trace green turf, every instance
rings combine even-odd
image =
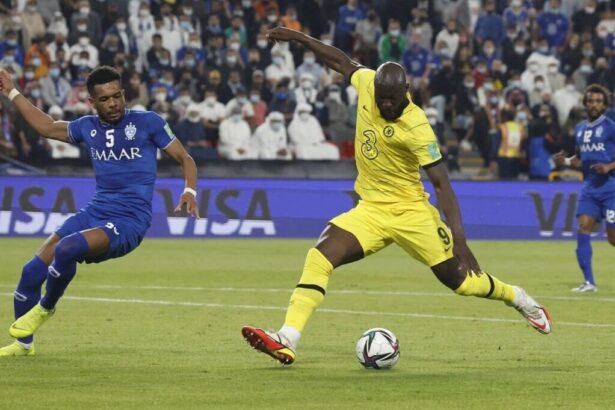
[[[436,281],[430,272],[393,247],[334,273],[326,301],[310,323],[301,344],[296,364],[285,368],[248,348],[238,331],[244,323],[276,328],[281,324],[288,297],[299,276],[305,253],[313,241],[281,240],[148,240],[137,251],[125,258],[91,266],[81,266],[56,315],[38,334],[37,357],[0,359],[0,408],[137,408],[141,409],[210,408],[503,408],[607,408],[615,405],[615,277],[612,266],[615,250],[603,242],[594,244],[594,265],[601,292],[590,295],[573,295],[568,290],[580,282],[573,242],[476,242],[471,244],[483,267],[505,281],[521,285],[551,309],[555,331],[546,337],[526,326],[517,312],[498,302],[454,296]],[[354,343],[364,330],[377,326],[389,328],[398,335],[401,345],[401,361],[390,371],[362,370],[354,355]],[[0,328],[7,329],[12,320],[12,291],[22,265],[39,246],[40,240],[1,239],[0,244]]]

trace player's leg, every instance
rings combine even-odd
[[[595,292],[597,289],[593,275],[592,258],[591,234],[597,222],[597,218],[594,216],[597,211],[594,204],[590,204],[579,201],[579,207],[583,207],[583,212],[587,212],[578,215],[578,220],[577,243],[576,253],[578,264],[584,276],[584,282],[577,287],[570,289],[574,292]]]
[[[48,265],[52,262],[55,246],[61,238],[55,233],[49,236],[32,259],[24,265],[20,280],[14,293],[14,309],[15,319],[17,319],[25,314],[29,311],[39,302],[41,295],[41,289],[47,275]],[[0,357],[7,356],[30,356],[35,354],[33,343],[33,335],[18,339],[16,342],[0,349]]]
[[[74,233],[62,238],[56,245],[54,251],[54,259],[48,270],[45,296],[29,311],[14,322],[9,330],[10,335],[17,338],[22,338],[30,336],[55,313],[55,306],[76,273],[76,264],[88,257],[95,256],[105,253],[109,247],[109,236],[101,227]]]
[[[358,207],[332,220],[322,233],[315,247],[309,250],[306,258],[302,275],[290,299],[284,324],[278,332],[273,333],[249,326],[245,326],[241,331],[251,346],[275,358],[284,364],[290,364],[294,361],[296,348],[306,324],[316,309],[323,302],[331,273],[338,266],[358,260],[369,254],[376,252],[389,244],[390,240],[385,239],[377,227],[378,221],[363,205]]]

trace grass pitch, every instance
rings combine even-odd
[[[613,270],[615,250],[603,242],[594,242],[594,266],[600,290],[597,294],[574,295],[568,290],[581,282],[571,242],[475,242],[471,244],[484,269],[506,281],[523,286],[550,309],[554,324],[553,334],[544,337],[528,327],[517,312],[499,302],[456,296],[439,284],[430,272],[393,246],[365,260],[341,268],[334,273],[325,302],[307,326],[295,364],[285,368],[249,348],[239,333],[243,323],[275,328],[281,325],[290,293],[298,280],[306,251],[314,241],[283,240],[148,240],[130,256],[98,265],[81,266],[54,318],[37,333],[37,357],[0,359],[0,408],[112,408],[116,409],[237,408],[303,408],[445,408],[608,408],[615,404],[615,277]],[[354,343],[364,330],[375,326],[390,328],[400,338],[401,360],[391,371],[362,370],[354,355]],[[42,240],[4,239],[0,241],[0,329],[7,329],[12,321],[12,293],[22,265],[38,247]]]

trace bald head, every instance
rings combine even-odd
[[[376,103],[380,111],[381,116],[388,121],[394,121],[400,116],[405,108],[409,103],[407,96],[408,86],[406,82],[406,74],[404,69],[400,64],[393,62],[386,62],[379,66],[376,72],[374,82]]]

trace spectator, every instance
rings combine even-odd
[[[315,87],[315,83],[314,78],[309,72],[304,72],[301,76],[299,80],[299,85],[294,91],[295,99],[298,104],[303,103],[314,104],[316,100],[318,92]]]
[[[71,158],[80,158],[80,150],[77,146],[64,142],[52,139],[48,139],[47,144],[49,145],[52,159]],[[61,107],[57,105],[52,105],[48,111],[49,116],[55,121],[59,121],[64,120],[64,113]]]
[[[547,69],[547,74],[546,79],[548,83],[549,87],[553,91],[558,90],[564,87],[566,78],[559,70],[559,61],[555,59],[548,62]]]
[[[105,35],[115,34],[119,39],[119,49],[129,55],[133,56],[138,57],[139,53],[137,45],[137,39],[131,28],[127,25],[126,18],[122,16],[118,16],[114,23],[107,31]]]
[[[520,173],[521,159],[523,155],[523,144],[524,140],[527,136],[527,132],[525,126],[516,121],[514,113],[509,110],[502,111],[502,122],[499,128],[500,136],[500,142],[498,152],[498,173],[500,179],[517,179]]]
[[[411,36],[408,48],[402,55],[402,61],[407,73],[413,77],[419,79],[426,73],[431,56],[430,52],[428,49],[421,47],[421,35],[419,31],[414,31]]]
[[[280,113],[284,116],[286,123],[289,123],[293,116],[296,106],[296,102],[293,94],[289,91],[290,80],[286,78],[277,83],[276,92],[273,99],[269,104],[269,113],[274,112]]]
[[[252,123],[254,115],[254,110],[251,102],[248,97],[247,90],[243,87],[237,89],[235,97],[230,100],[226,105],[225,110],[225,116],[226,118],[230,117],[235,108],[238,107],[242,115],[242,118],[249,123]]]
[[[375,10],[368,10],[367,18],[358,22],[356,27],[355,42],[355,49],[358,54],[363,57],[364,61],[368,62],[368,65],[373,66],[377,65],[378,51],[377,47],[378,41],[382,34],[381,22]]]
[[[189,104],[186,110],[186,117],[178,122],[175,128],[177,136],[185,147],[186,146],[191,154],[196,154],[197,157],[201,156],[199,151],[203,149],[211,146],[206,137],[206,130],[201,121],[201,108],[196,104]]]
[[[231,160],[235,160],[258,159],[258,152],[252,140],[250,127],[246,121],[242,118],[241,108],[236,106],[233,109],[230,116],[222,121],[220,125],[220,140],[218,146],[218,151],[221,157]]]
[[[260,90],[257,88],[253,88],[250,92],[250,101],[252,104],[254,111],[254,115],[252,123],[252,127],[255,128],[259,126],[265,122],[266,116],[268,111],[268,107],[266,102],[262,99]]]
[[[600,19],[596,11],[597,4],[595,0],[584,0],[584,8],[576,12],[572,17],[573,28],[574,32],[580,34],[586,32],[593,33],[595,27],[597,27],[600,21]]]
[[[566,79],[565,87],[556,90],[553,95],[553,102],[558,114],[557,118],[558,118],[560,127],[564,126],[572,108],[580,104],[583,95],[576,89],[574,81],[571,76]]]
[[[328,118],[328,130],[332,141],[336,142],[338,144],[355,140],[354,139],[354,126],[350,122],[350,116],[349,107],[342,100],[341,90],[340,86],[336,84],[329,85],[327,96],[324,102],[324,104]]]
[[[227,39],[236,38],[238,39],[240,44],[244,47],[248,45],[248,37],[246,29],[243,23],[243,19],[239,16],[234,16],[231,20],[231,25],[224,30],[224,34]]]
[[[16,60],[16,48],[8,46],[4,50],[4,54],[0,61],[0,67],[8,70],[14,73],[15,77],[18,78],[22,77],[23,70],[20,64]]]
[[[323,84],[326,78],[326,74],[324,69],[316,60],[314,53],[310,50],[306,50],[303,57],[303,63],[297,68],[296,73],[296,77],[299,82],[304,75],[305,74],[309,74],[313,80],[313,84],[314,88],[319,89]]]
[[[69,60],[71,65],[75,66],[86,65],[92,69],[99,65],[99,53],[97,48],[90,43],[90,38],[88,34],[84,32],[79,34],[78,42],[69,48]],[[82,61],[82,52],[87,52],[87,57],[86,61]]]
[[[506,34],[505,35],[504,23],[501,16],[496,13],[495,6],[495,0],[486,0],[484,8],[485,12],[481,14],[477,21],[474,31],[476,41],[480,44],[488,37],[492,38],[497,45],[501,45],[505,38]]]
[[[6,155],[14,158],[17,154],[17,148],[13,137],[14,129],[14,122],[10,110],[6,107],[4,102],[0,99],[0,154]]]
[[[605,87],[609,90],[615,90],[615,72],[609,68],[608,62],[605,57],[601,57],[596,60],[595,69],[593,73],[589,75],[588,80],[589,84],[597,84],[601,85]]]
[[[51,63],[48,76],[42,78],[40,82],[42,95],[43,100],[46,106],[55,106],[63,107],[65,104],[72,88],[69,82],[65,78],[61,76],[61,69],[57,63]]]
[[[23,67],[25,54],[22,45],[18,41],[17,31],[11,29],[5,30],[4,40],[0,42],[0,59],[4,58],[5,49],[10,48],[14,50],[15,62],[16,62]]]
[[[146,84],[142,81],[141,76],[138,72],[135,71],[130,74],[127,84],[126,83],[124,87],[125,97],[128,107],[133,107],[137,105],[147,106],[149,102],[149,96]]]
[[[260,91],[261,99],[268,104],[272,100],[273,96],[271,91],[266,82],[263,71],[259,70],[255,70],[252,75],[252,78],[250,83],[250,87],[254,89],[258,89]]]
[[[510,0],[510,6],[504,11],[503,16],[504,24],[508,26],[511,25],[516,26],[522,33],[527,33],[530,21],[529,13],[527,9],[524,4],[524,0]]]
[[[350,52],[352,48],[352,43],[353,33],[355,30],[357,22],[365,19],[365,12],[359,5],[357,0],[347,0],[347,4],[340,7],[338,13],[338,15],[335,27],[335,38],[334,42],[335,46],[346,52]]]
[[[339,160],[340,156],[339,149],[333,144],[326,141],[322,128],[317,119],[311,115],[312,105],[305,103],[299,103],[297,107],[295,114],[288,128],[291,149],[297,159],[306,160]]]
[[[283,26],[298,31],[302,31],[302,26],[301,22],[297,18],[297,10],[295,6],[289,5],[286,9],[285,15],[280,18],[280,20]]]
[[[388,30],[386,34],[381,37],[378,46],[378,54],[379,58],[378,65],[388,61],[401,62],[402,55],[406,49],[406,40],[401,34],[401,28],[399,20],[391,19],[388,25]]]
[[[592,61],[588,58],[583,58],[580,65],[574,72],[572,76],[575,86],[576,90],[583,93],[587,87],[589,83],[589,78],[593,73]]]
[[[559,130],[550,110],[549,106],[545,104],[539,107],[538,113],[530,123],[528,131],[529,139],[527,146],[529,166],[528,167],[528,174],[531,179],[546,179],[549,175],[552,169],[552,163],[551,156],[559,150]]]
[[[572,33],[569,38],[561,54],[560,59],[562,68],[562,72],[566,75],[571,75],[579,66],[583,56],[580,45],[580,37],[577,33]]]
[[[37,164],[43,164],[51,158],[51,148],[46,139],[40,136],[40,134],[25,120],[21,114],[17,114],[15,120],[16,143],[19,160]],[[42,103],[40,89],[37,83],[32,83],[29,87],[24,90],[24,96],[30,100],[35,105],[39,108],[42,108]]]
[[[537,17],[536,21],[539,27],[539,33],[541,37],[547,39],[550,48],[558,48],[564,45],[567,35],[569,27],[569,20],[563,13],[560,8],[561,0],[549,0],[550,10],[548,11],[544,11]]]
[[[79,0],[77,3],[77,11],[73,12],[70,19],[70,26],[71,32],[79,34],[85,32],[91,43],[96,45],[100,44],[102,37],[101,19],[99,14],[91,10],[90,4],[90,0]]]
[[[219,127],[221,122],[225,117],[225,107],[217,98],[216,91],[212,88],[208,88],[205,93],[205,98],[203,102],[199,104],[200,111],[200,115],[206,130],[208,140],[210,141],[211,145],[215,146],[219,138]]]
[[[66,41],[66,35],[59,32],[54,35],[54,41],[50,42],[47,46],[47,52],[49,56],[50,62],[56,61],[56,55],[58,50],[63,50],[65,56],[69,54],[70,49]]]
[[[438,44],[443,42],[446,43],[448,49],[449,55],[452,58],[457,52],[459,46],[460,40],[460,36],[457,30],[457,22],[455,18],[450,18],[447,22],[446,27],[441,30],[436,37],[435,44]]]
[[[39,12],[37,6],[37,0],[27,0],[26,6],[22,15],[22,23],[24,27],[28,34],[29,38],[42,38],[45,34],[45,23],[42,16]]]
[[[267,117],[266,121],[257,128],[253,137],[255,146],[258,153],[258,158],[269,160],[275,159],[280,160],[291,160],[292,157],[288,148],[286,127],[285,126],[285,118],[283,114],[273,110]]]
[[[294,75],[289,69],[285,67],[284,62],[284,58],[283,54],[279,51],[272,52],[272,64],[267,67],[265,71],[265,76],[269,84],[273,87],[284,78],[290,78]]]

